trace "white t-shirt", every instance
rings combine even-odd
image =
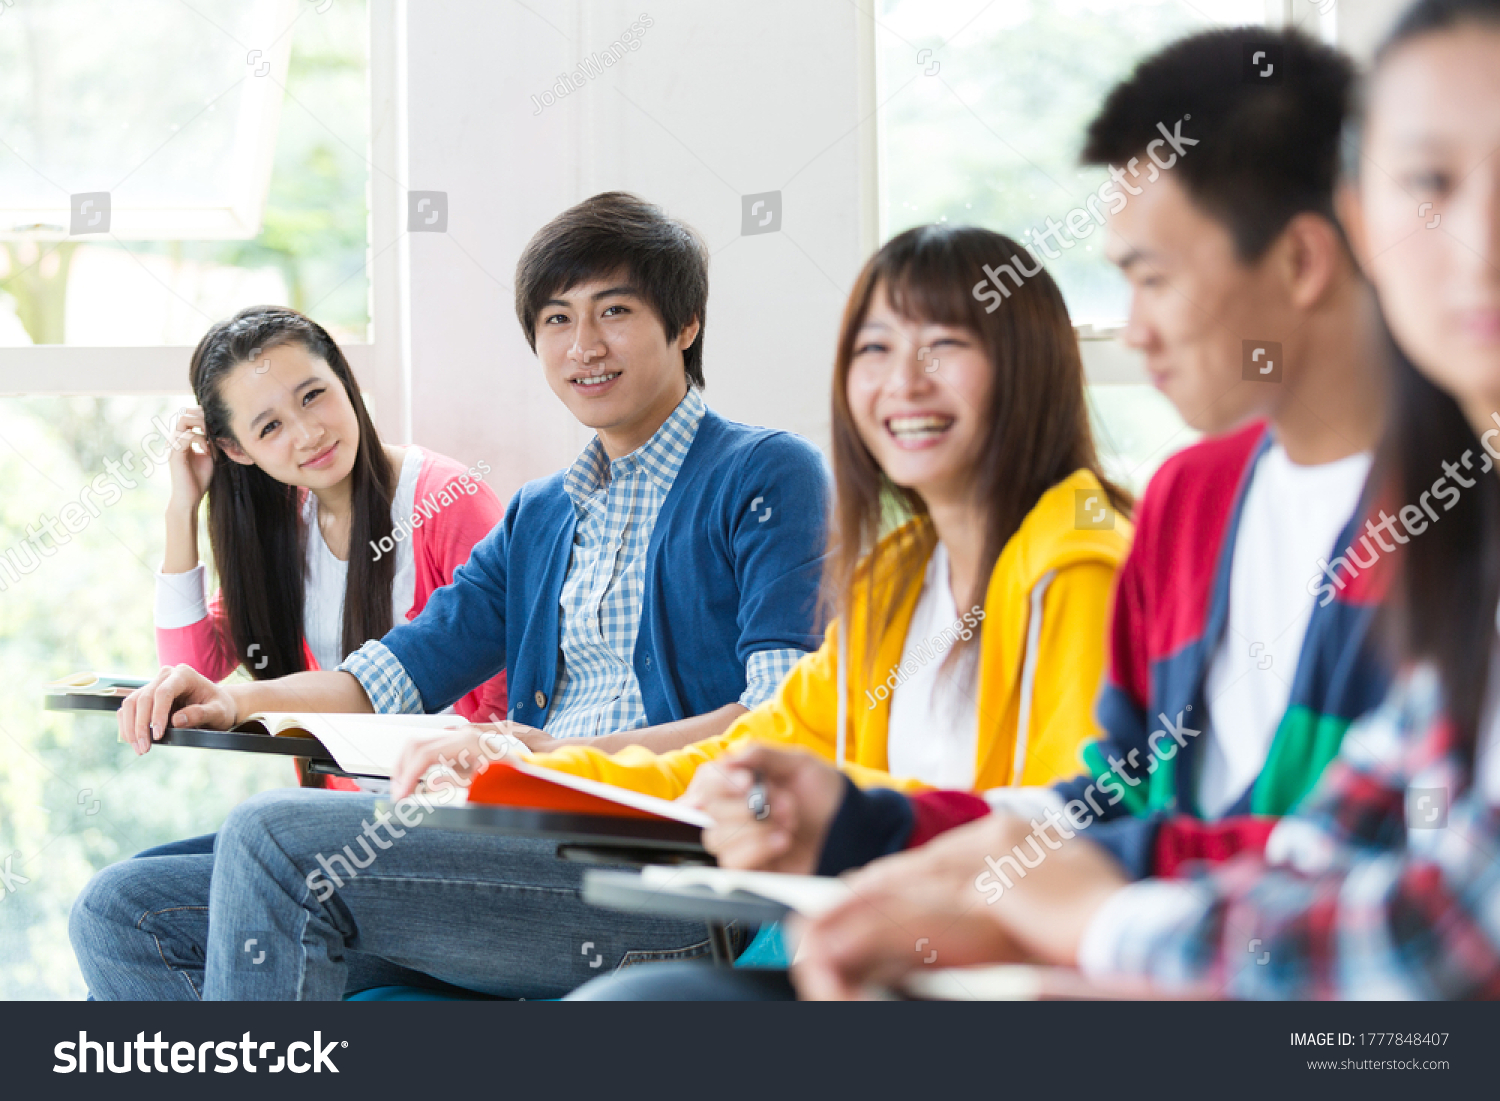
[[[343,603],[349,564],[334,557],[317,523],[317,498],[308,493],[301,515],[308,528],[304,601],[304,634],[311,652],[322,670],[335,670],[341,661]],[[410,528],[417,482],[422,464],[421,449],[409,446],[405,453],[391,509],[393,523],[397,523],[408,533],[393,545],[395,572],[392,591],[393,625],[405,624],[415,596],[415,565]],[[206,569],[202,565],[182,574],[157,574],[154,624],[163,630],[191,626],[208,616],[205,594]],[[361,553],[361,548],[351,548],[351,553]],[[362,553],[374,553],[366,546]]]
[[[1318,560],[1329,558],[1336,538],[1353,513],[1370,467],[1371,457],[1363,452],[1329,463],[1298,466],[1278,443],[1262,454],[1252,474],[1233,548],[1227,625],[1206,675],[1204,695],[1208,713],[1196,787],[1199,812],[1214,819],[1232,807],[1263,769],[1276,728],[1286,710],[1301,648],[1316,598],[1308,594],[1308,581],[1319,573]]]
[[[948,553],[940,541],[929,559],[921,592],[905,639],[900,667],[892,672],[899,678],[891,693],[887,745],[889,771],[896,776],[913,778],[939,788],[971,789],[974,782],[977,751],[977,639],[971,641],[967,652],[945,669],[944,660],[966,626],[952,599]]]

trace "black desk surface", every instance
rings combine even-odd
[[[44,709],[55,711],[118,711],[123,703],[124,697],[119,695],[103,695],[55,690],[49,690],[44,693]]]
[[[591,869],[584,872],[582,896],[591,905],[629,912],[643,912],[721,922],[739,921],[750,924],[761,924],[779,921],[787,915],[789,908],[778,902],[744,892],[722,893],[700,885],[646,885],[637,872]]]
[[[317,739],[294,737],[281,737],[245,732],[169,727],[156,744],[160,746],[202,748],[266,754],[307,759],[320,766],[316,771],[341,775],[334,758]],[[58,711],[118,711],[124,698],[53,690],[44,695],[44,709]]]
[[[169,727],[156,744],[160,746],[184,746],[296,757],[329,764],[335,764],[333,757],[316,738],[286,737],[244,732]]]
[[[424,814],[420,827],[547,839],[576,851],[567,854],[576,859],[589,859],[588,850],[608,853],[634,863],[668,863],[674,858],[712,864],[713,858],[702,848],[700,828],[676,821],[616,817],[467,803],[448,807],[437,807]]]

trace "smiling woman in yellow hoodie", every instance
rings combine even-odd
[[[982,790],[1015,785],[1044,785],[1078,772],[1078,747],[1098,735],[1091,712],[1105,661],[1107,615],[1113,579],[1130,542],[1129,496],[1103,477],[1089,428],[1081,360],[1061,293],[1044,269],[1027,276],[1018,243],[976,227],[926,226],[897,235],[866,263],[846,308],[837,348],[833,384],[833,467],[838,497],[824,579],[832,617],[823,646],[795,666],[774,698],[737,720],[724,734],[660,756],[637,746],[610,755],[581,745],[536,756],[536,763],[668,798],[683,794],[697,768],[749,739],[803,746],[843,766],[856,783],[907,789],[938,785]]]

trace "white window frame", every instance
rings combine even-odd
[[[371,177],[369,223],[370,341],[341,344],[373,405],[380,430],[391,439],[408,440],[411,433],[411,359],[409,343],[409,243],[404,224],[408,147],[406,129],[406,28],[408,0],[368,0]],[[39,345],[0,349],[0,396],[183,394],[190,345],[110,347]],[[860,204],[862,244],[869,253],[879,244],[879,122],[876,111],[876,38],[873,19],[856,20],[861,106],[860,153],[863,164]],[[1118,343],[1118,331],[1080,326],[1078,336],[1088,382],[1098,384],[1142,383],[1147,380],[1138,358]],[[1333,42],[1339,7],[1322,16],[1310,0],[1265,0],[1267,26],[1298,24]]]
[[[134,202],[114,200],[111,212],[110,235],[118,240],[229,240],[254,238],[259,233],[274,160],[275,144],[290,53],[291,35],[282,32],[267,50],[268,79],[246,80],[238,103],[237,140],[232,148],[231,191],[217,202],[162,204],[148,196]],[[12,206],[0,195],[0,226],[33,226],[27,237],[37,241],[67,240],[71,208],[65,201],[39,206]],[[263,0],[260,7],[262,32],[279,27],[289,28],[296,22],[298,0]]]
[[[861,235],[867,256],[879,243],[879,201],[885,186],[880,177],[880,147],[885,139],[877,117],[876,72],[879,64],[873,18],[858,20],[859,34],[861,124],[860,129],[862,176],[867,183],[861,190]],[[1085,323],[1074,327],[1088,384],[1142,384],[1150,382],[1139,357],[1118,340],[1124,327],[1098,327]],[[1321,14],[1315,4],[1305,0],[1264,0],[1266,26],[1274,28],[1294,24],[1328,41],[1335,42],[1337,7]]]
[[[405,123],[405,52],[406,0],[367,0],[370,108],[370,152],[369,219],[370,341],[340,343],[375,410],[378,428],[392,439],[408,440],[410,424],[410,384],[405,333],[407,253],[404,226],[406,144]],[[109,346],[36,345],[0,348],[0,396],[79,395],[178,395],[186,391],[191,345]]]

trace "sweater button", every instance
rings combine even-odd
[[[652,659],[648,654],[644,659],[644,667],[650,668],[652,664]]]
[[[542,691],[538,690],[535,692],[534,699],[535,703],[538,708],[545,708],[547,703],[547,699],[545,695]]]

